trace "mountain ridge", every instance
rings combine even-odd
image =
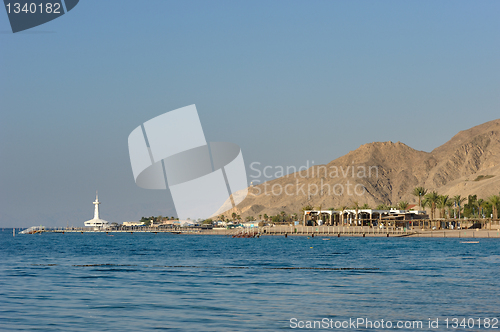
[[[500,192],[500,119],[496,119],[459,132],[448,141],[429,152],[416,150],[401,142],[377,142],[367,143],[324,165],[315,165],[306,170],[296,172],[249,188],[249,194],[239,205],[224,214],[229,216],[234,212],[244,218],[251,215],[257,218],[259,214],[275,215],[283,211],[288,214],[300,212],[303,206],[310,205],[324,208],[351,206],[356,202],[360,205],[367,204],[375,208],[378,204],[394,205],[403,200],[418,204],[418,198],[412,195],[413,188],[421,185],[430,191],[436,190],[439,194],[454,196],[459,195],[466,197],[470,194],[477,194],[481,199]],[[373,172],[368,176],[357,176],[363,174],[362,170],[371,167]],[[347,190],[359,189],[354,195],[349,195]],[[347,177],[345,172],[347,167],[352,167]],[[361,186],[366,190],[359,196]],[[354,174],[354,166],[359,173]]]

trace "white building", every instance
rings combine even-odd
[[[84,225],[87,227],[94,227],[95,229],[102,228],[107,228],[109,225],[108,221],[103,220],[99,218],[99,206],[100,202],[98,200],[98,195],[96,191],[96,200],[92,203],[95,205],[94,214],[94,218],[85,222]]]
[[[130,221],[128,222],[123,222],[122,226],[143,226],[144,224],[144,222],[134,221]]]
[[[362,225],[367,223],[371,223],[371,221],[380,221],[388,219],[396,219],[398,218],[403,220],[422,219],[428,217],[425,211],[403,210],[392,209],[388,210],[366,209],[360,209],[357,210],[353,209],[346,209],[342,211],[330,210],[308,210],[304,211],[303,222],[305,226],[308,220],[314,225],[338,225],[351,224]]]

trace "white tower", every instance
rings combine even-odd
[[[99,216],[99,206],[100,202],[98,200],[98,193],[96,190],[96,199],[93,203],[95,206],[94,214],[94,218],[95,220],[100,219]]]
[[[98,193],[96,190],[96,198],[94,202],[93,203],[95,207],[94,208],[94,218],[85,222],[84,225],[88,227],[94,227],[94,229],[104,228],[108,227],[109,223],[107,221],[100,219],[99,212],[99,205],[101,204],[98,199]]]

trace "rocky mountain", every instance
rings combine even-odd
[[[500,192],[500,118],[460,132],[446,143],[430,152],[418,151],[400,142],[376,142],[362,145],[357,149],[325,165],[317,165],[250,188],[248,197],[235,208],[225,213],[226,217],[234,212],[244,217],[251,215],[257,218],[262,214],[275,215],[284,210],[287,214],[300,212],[303,206],[310,205],[327,209],[333,207],[352,206],[355,201],[360,205],[367,204],[372,207],[382,204],[394,205],[403,200],[413,203],[418,203],[418,198],[412,195],[413,188],[423,186],[429,190],[435,190],[440,194],[466,196],[470,194],[477,194],[480,199]]]

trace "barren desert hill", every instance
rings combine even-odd
[[[444,186],[453,181],[464,177],[466,178],[479,172],[490,170],[494,173],[494,167],[500,164],[500,120],[494,120],[460,132],[447,142],[431,152],[432,157],[438,163],[430,171],[425,185],[436,188]]]
[[[444,144],[430,152],[418,151],[400,142],[377,142],[365,144],[341,157],[336,159],[325,165],[316,165],[305,171],[293,173],[271,181],[249,188],[249,195],[235,208],[224,214],[229,216],[234,212],[242,216],[276,215],[284,210],[287,214],[299,213],[303,206],[309,205],[326,208],[352,206],[355,201],[360,205],[367,204],[372,207],[382,204],[394,205],[403,200],[414,203],[419,201],[412,193],[414,187],[423,186],[429,190],[435,190],[440,194],[469,196],[476,193],[481,199],[500,192],[500,118],[460,132]]]

